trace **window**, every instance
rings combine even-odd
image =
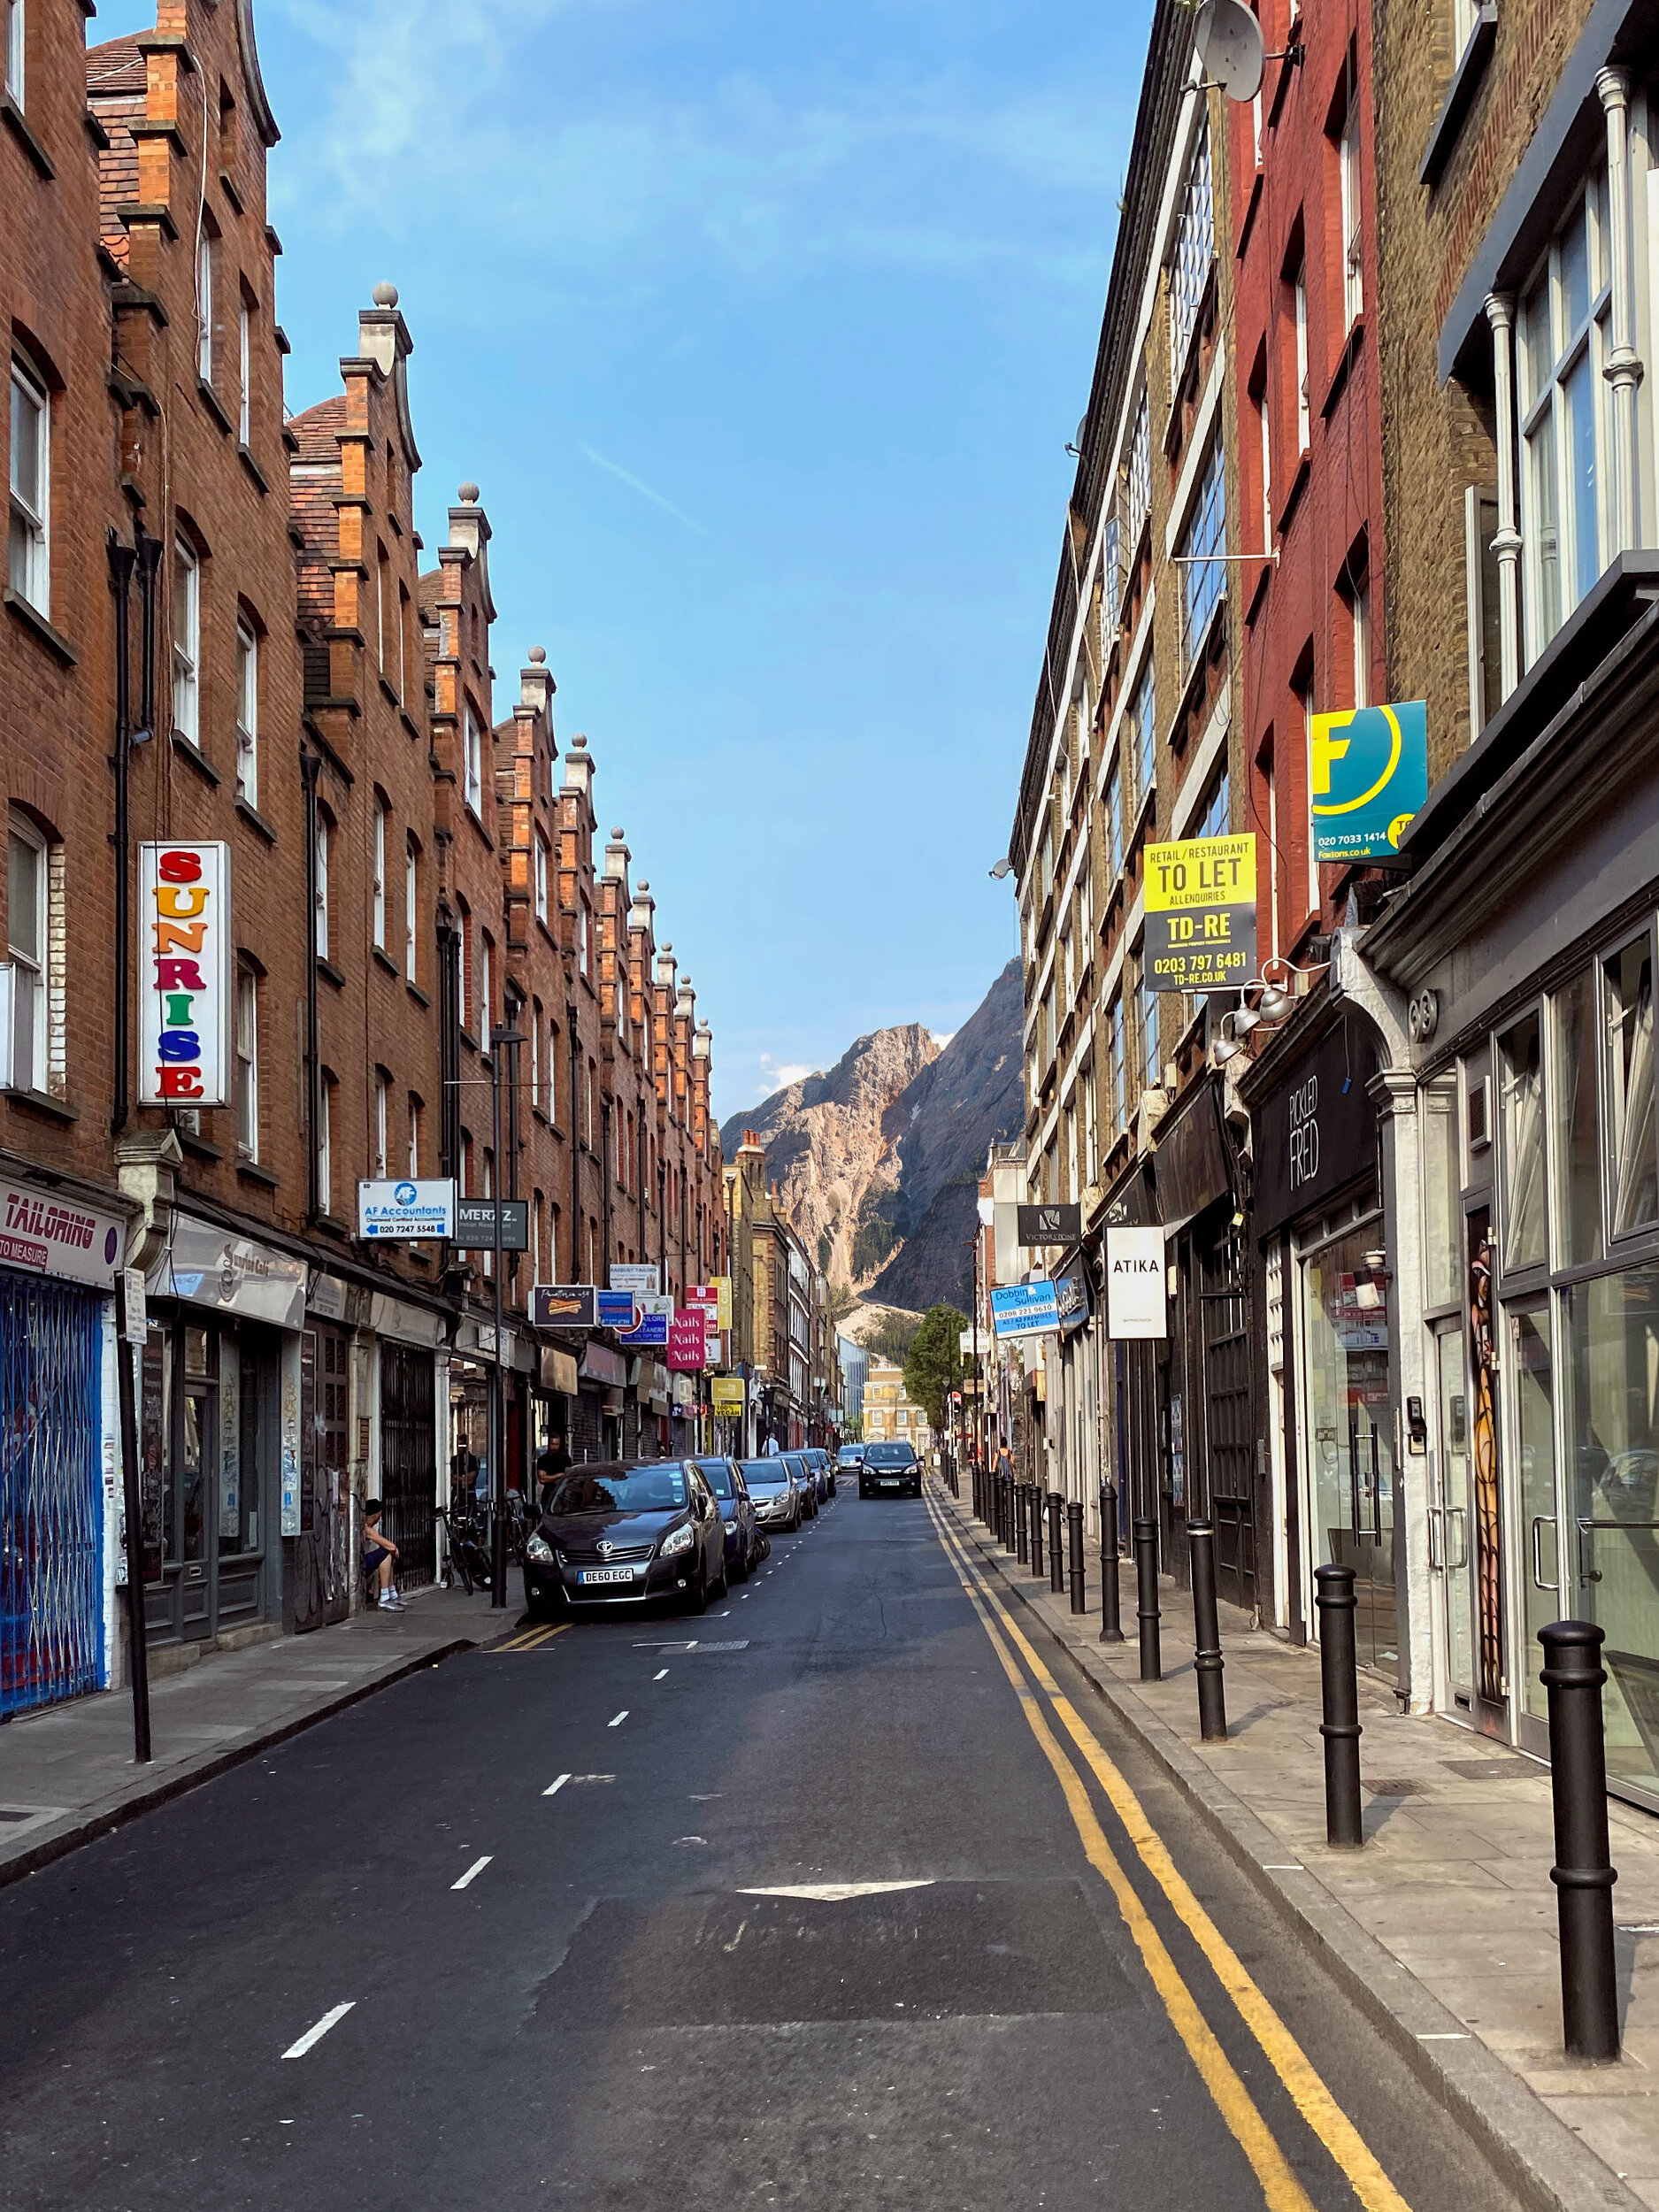
[[[1149,511],[1151,482],[1148,398],[1144,390],[1141,396],[1132,432],[1126,469],[1127,521],[1126,538],[1131,557],[1138,548],[1142,528]]]
[[[542,1103],[541,1084],[541,1012],[540,1001],[533,1001],[531,1019],[529,1023],[530,1065],[529,1089],[530,1102],[533,1108],[540,1108]]]
[[[9,587],[43,615],[50,613],[50,407],[45,386],[20,360],[13,358],[11,378]]]
[[[1259,85],[1251,103],[1251,122],[1253,165],[1258,173],[1263,165],[1263,100],[1262,88]]]
[[[538,831],[535,836],[534,852],[534,909],[537,918],[545,924],[548,918],[549,869],[549,852],[546,841]]]
[[[404,949],[403,971],[407,982],[418,984],[419,858],[419,846],[411,833],[406,839],[404,892]]]
[[[419,1177],[421,1156],[421,1102],[411,1094],[409,1100],[407,1121],[408,1132],[407,1173],[412,1179]]]
[[[1453,0],[1454,52],[1459,57],[1463,54],[1479,19],[1479,0]]]
[[[465,715],[465,798],[466,806],[477,816],[481,817],[482,793],[481,772],[481,731],[476,717],[469,706]]]
[[[1310,827],[1307,835],[1308,878],[1308,911],[1316,916],[1321,912],[1322,898],[1319,869],[1313,834]],[[1301,692],[1300,698],[1303,726],[1303,757],[1309,792],[1312,790],[1311,733],[1312,695],[1310,687]]]
[[[1263,358],[1261,385],[1253,396],[1257,425],[1263,536],[1262,546],[1264,553],[1271,550],[1273,541],[1272,488],[1271,426],[1271,411],[1269,402],[1269,382]]]
[[[1545,1107],[1540,1019],[1535,1011],[1501,1039],[1500,1127],[1503,1185],[1502,1246],[1504,1269],[1512,1270],[1542,1261],[1546,1257]]]
[[[1225,516],[1222,447],[1218,431],[1205,461],[1194,502],[1179,545],[1181,601],[1180,647],[1183,680],[1191,673],[1208,634],[1210,623],[1225,592]]]
[[[376,570],[376,599],[375,605],[377,664],[381,674],[387,674],[388,658],[388,603],[390,586],[389,562],[383,546],[377,546]]]
[[[1611,429],[1604,365],[1609,348],[1610,269],[1604,173],[1597,175],[1550,247],[1540,273],[1522,303],[1517,323],[1523,457],[1521,484],[1528,655],[1534,660],[1598,578],[1612,544]]]
[[[409,654],[411,613],[410,596],[405,588],[400,583],[398,587],[398,660],[396,678],[396,687],[400,703],[409,695]]]
[[[547,1110],[549,1120],[556,1124],[558,1120],[560,1102],[557,1060],[558,1029],[556,1023],[549,1023],[547,1040]]]
[[[1229,790],[1226,772],[1224,769],[1208,795],[1191,834],[1199,839],[1209,839],[1225,836],[1229,830]]]
[[[48,1088],[49,1044],[49,962],[48,958],[49,884],[47,845],[43,836],[27,818],[12,813],[9,835],[7,945],[12,972],[12,1031],[11,1041],[11,1086],[17,1090],[43,1092]]]
[[[1114,887],[1122,872],[1124,856],[1124,829],[1122,799],[1118,767],[1114,764],[1106,780],[1102,801],[1102,812],[1109,880]]]
[[[1344,329],[1350,329],[1363,309],[1360,150],[1360,103],[1356,97],[1350,97],[1341,128],[1338,147],[1343,259]]]
[[[589,947],[590,927],[588,909],[585,901],[579,901],[577,918],[578,924],[578,950],[580,972],[585,977],[589,974]]]
[[[1215,250],[1213,183],[1208,125],[1202,127],[1187,179],[1170,273],[1172,388],[1179,387],[1209,280]]]
[[[319,1210],[326,1215],[332,1211],[333,1190],[331,1133],[333,1115],[333,1098],[336,1080],[330,1072],[323,1071],[318,1087],[318,1115],[316,1140],[317,1187]]]
[[[590,1152],[593,1148],[597,1116],[596,1110],[596,1071],[595,1064],[590,1060],[588,1068],[586,1126],[586,1143]]]
[[[182,538],[175,539],[173,575],[173,725],[176,731],[193,743],[199,743],[200,615],[199,566],[194,551]]]
[[[1133,772],[1131,803],[1137,817],[1155,783],[1156,704],[1153,656],[1148,649],[1127,711]]]
[[[377,795],[373,805],[372,832],[372,880],[371,884],[373,944],[383,952],[386,945],[386,872],[388,809],[385,800]]]
[[[1125,1030],[1123,1001],[1120,994],[1112,1000],[1107,1020],[1107,1050],[1109,1090],[1112,1134],[1115,1138],[1125,1126]]]
[[[244,297],[239,304],[238,349],[239,396],[239,441],[245,449],[250,442],[250,309]]]
[[[457,1012],[462,1030],[470,1033],[475,1027],[475,989],[472,971],[474,947],[471,913],[463,902],[459,909],[457,927],[459,964]]]
[[[26,12],[24,0],[8,0],[6,12],[4,67],[4,89],[20,110],[25,104]]]
[[[494,947],[492,939],[487,931],[481,933],[480,972],[479,1041],[481,1048],[488,1049],[490,1045],[490,1030],[495,1019]]]
[[[1142,1083],[1145,1088],[1156,1088],[1161,1080],[1160,1055],[1160,1011],[1159,995],[1150,987],[1147,979],[1145,954],[1141,959],[1141,975],[1140,1007]]]
[[[1120,622],[1122,591],[1122,557],[1120,520],[1115,511],[1109,518],[1105,528],[1102,565],[1101,634],[1101,656],[1103,667]]]
[[[213,280],[212,240],[204,228],[198,242],[196,265],[196,304],[198,322],[198,373],[203,380],[211,383],[213,369]]]
[[[1605,1094],[1608,1147],[1611,1162],[1611,1228],[1616,1238],[1659,1220],[1659,1182],[1656,1179],[1653,1028],[1653,974],[1650,945],[1645,935],[1603,963],[1606,1063]]]
[[[1310,448],[1310,409],[1308,305],[1305,262],[1298,267],[1293,284],[1293,306],[1294,326],[1298,454],[1307,454]]]
[[[237,623],[237,748],[236,795],[250,807],[257,808],[258,795],[258,649],[257,637],[247,623]]]
[[[319,959],[328,960],[330,949],[329,915],[329,866],[332,824],[326,812],[319,809],[316,818],[314,839],[314,872],[315,953]]]
[[[1280,855],[1278,836],[1277,795],[1271,730],[1257,759],[1262,782],[1262,802],[1264,813],[1267,847],[1270,953],[1277,958],[1279,949],[1279,879]]]
[[[384,1069],[377,1069],[374,1079],[373,1106],[374,1120],[374,1178],[385,1179],[388,1170],[390,1079]]]
[[[1371,634],[1369,575],[1363,572],[1350,593],[1348,610],[1351,622],[1353,703],[1356,709],[1370,705],[1370,665]]]
[[[236,1141],[240,1156],[253,1162],[258,1158],[257,1023],[257,975],[250,963],[241,962],[236,973],[234,1020]]]

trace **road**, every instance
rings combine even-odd
[[[1062,1655],[980,1586],[933,1502],[842,1498],[704,1620],[623,1617],[532,1634],[434,1666],[0,1894],[0,2196],[12,2212],[261,2208],[714,2212],[714,2208],[1009,2212],[1009,2208],[1289,2212],[1498,2212],[1514,2201],[1409,2073],[1289,1938]]]

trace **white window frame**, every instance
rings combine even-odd
[[[4,92],[21,111],[26,104],[27,22],[24,0],[8,0],[4,80]]]
[[[404,925],[404,953],[403,972],[406,981],[418,986],[419,908],[419,851],[412,833],[408,833],[405,842]]]
[[[11,373],[11,434],[9,551],[8,572],[11,588],[44,616],[50,614],[51,401],[48,387],[28,365],[13,354]],[[35,425],[34,448],[35,499],[27,498],[19,484],[19,464],[25,442],[19,436],[26,408],[33,411]]]
[[[250,403],[250,309],[245,297],[240,297],[238,334],[239,399],[238,434],[241,445],[245,449],[250,444],[251,408]]]
[[[257,972],[245,960],[237,966],[234,1017],[234,1047],[236,1092],[236,1137],[239,1157],[257,1163],[258,1156],[258,1036]]]
[[[533,1002],[531,1018],[528,1025],[530,1048],[530,1076],[529,1084],[530,1102],[533,1109],[541,1106],[541,1018],[539,1007]]]
[[[534,859],[534,909],[537,918],[545,924],[548,918],[549,881],[549,849],[546,840],[539,830],[535,833]]]
[[[386,611],[386,589],[388,580],[389,564],[384,547],[377,543],[375,578],[377,666],[383,676],[387,670]]]
[[[172,581],[173,720],[174,731],[195,746],[200,746],[200,664],[201,658],[200,562],[195,550],[182,536],[174,535]]]
[[[376,1179],[383,1179],[388,1176],[389,1138],[389,1079],[384,1071],[376,1070],[374,1080],[374,1127],[375,1152],[373,1173]]]
[[[408,1137],[407,1173],[412,1179],[419,1179],[420,1164],[420,1133],[421,1108],[419,1101],[411,1095],[408,1102]]]
[[[327,816],[319,810],[316,817],[314,833],[315,889],[314,894],[314,947],[317,956],[326,962],[330,956],[329,895],[329,869],[331,826]]]
[[[591,933],[589,912],[586,899],[578,898],[578,947],[580,972],[586,978],[590,973],[590,941]]]
[[[316,1151],[318,1199],[319,1211],[326,1215],[332,1211],[333,1186],[332,1169],[332,1093],[334,1086],[326,1077],[319,1075],[318,1082],[318,1121]]]
[[[469,706],[465,710],[464,726],[464,746],[465,803],[471,812],[481,821],[482,790],[481,764],[482,739],[480,727],[472,709]]]
[[[1149,645],[1137,674],[1127,712],[1132,725],[1132,762],[1133,769],[1132,805],[1134,817],[1138,820],[1149,792],[1156,787],[1156,675],[1153,656]]]
[[[373,805],[372,837],[372,925],[373,946],[384,953],[386,948],[386,868],[388,809],[386,801],[377,795]]]
[[[476,982],[472,972],[475,948],[472,918],[469,911],[462,910],[458,917],[459,961],[458,1016],[462,1031],[469,1035],[473,1033],[476,1002]]]
[[[236,790],[238,797],[257,810],[258,801],[258,644],[257,634],[247,621],[239,619],[237,626],[237,734]]]
[[[1225,489],[1221,434],[1218,426],[1212,434],[1211,447],[1199,474],[1192,504],[1179,543],[1180,663],[1183,684],[1190,676],[1217,605],[1225,598],[1227,582]]]
[[[1143,389],[1141,395],[1132,430],[1126,465],[1126,550],[1131,557],[1138,548],[1141,535],[1150,509],[1151,484],[1149,406],[1148,394]]]
[[[1271,374],[1263,378],[1262,389],[1255,403],[1257,414],[1264,553],[1270,551],[1273,544],[1275,522],[1272,508]]]
[[[1310,423],[1308,309],[1306,265],[1305,257],[1293,280],[1297,404],[1298,455],[1307,455],[1310,449]]]
[[[196,260],[196,307],[198,325],[197,365],[199,377],[204,382],[211,385],[213,374],[213,317],[214,308],[213,242],[211,233],[204,226],[198,242]]]
[[[1363,306],[1362,203],[1361,195],[1360,102],[1351,90],[1338,143],[1342,250],[1345,330],[1351,330]]]
[[[490,1032],[495,1024],[495,985],[493,941],[488,931],[480,931],[480,1013],[479,1041],[480,1050],[490,1050]]]
[[[1322,911],[1322,896],[1318,863],[1310,814],[1310,826],[1307,833],[1308,912],[1316,917]],[[1312,691],[1310,687],[1301,695],[1300,702],[1302,712],[1304,773],[1307,779],[1307,789],[1310,794],[1312,787],[1311,731],[1313,710]]]
[[[21,848],[35,875],[35,942],[27,946],[19,941],[14,930],[13,902],[8,901],[7,957],[12,968],[12,1037],[8,1043],[11,1087],[42,1094],[50,1088],[51,1032],[50,1015],[50,875],[48,839],[24,814],[12,810],[9,818],[9,874],[16,849]]]
[[[1359,578],[1349,597],[1352,623],[1354,706],[1357,709],[1371,705],[1371,601],[1369,572]]]

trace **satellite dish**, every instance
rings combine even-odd
[[[1206,76],[1215,81],[1232,101],[1251,102],[1262,87],[1265,50],[1259,22],[1240,0],[1204,0],[1197,14],[1194,30],[1195,45]]]

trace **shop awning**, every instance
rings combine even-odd
[[[575,1396],[580,1387],[576,1358],[571,1354],[544,1346],[540,1351],[539,1380],[541,1388]]]
[[[591,1340],[582,1351],[578,1371],[580,1379],[595,1382],[620,1390],[626,1386],[626,1361],[621,1354]]]

